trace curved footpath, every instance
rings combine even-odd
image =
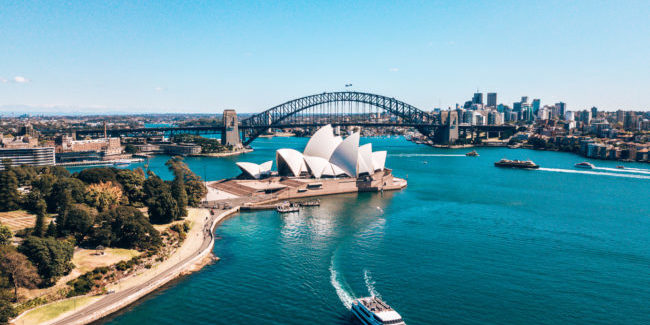
[[[203,235],[203,241],[199,249],[196,253],[178,262],[164,272],[139,285],[108,295],[76,312],[50,322],[45,323],[51,325],[61,325],[86,324],[97,320],[107,316],[125,307],[177,277],[207,256],[211,252],[215,241],[214,228],[222,221],[239,211],[239,206],[225,211],[224,211],[207,223],[202,231]]]

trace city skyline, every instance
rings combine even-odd
[[[291,99],[325,91],[352,90],[376,93],[398,98],[424,110],[452,107],[465,101],[477,88],[481,93],[497,92],[499,103],[511,105],[523,96],[541,99],[542,106],[565,101],[568,110],[583,110],[594,106],[603,111],[627,110],[648,111],[643,91],[650,82],[649,44],[641,42],[650,32],[648,3],[638,1],[625,4],[580,2],[502,3],[475,2],[471,4],[451,2],[386,4],[341,2],[320,6],[312,4],[239,3],[195,5],[169,3],[153,4],[134,4],[115,2],[100,4],[75,3],[71,5],[33,2],[6,4],[0,14],[0,36],[7,45],[0,55],[0,111],[35,113],[110,113],[115,111],[157,113],[216,113],[231,107],[242,113],[258,112]]]

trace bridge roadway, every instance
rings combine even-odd
[[[190,126],[186,127],[168,127],[136,128],[109,129],[105,132],[111,136],[131,135],[140,134],[158,134],[162,133],[183,134],[216,134],[224,131],[224,126]],[[435,129],[443,126],[436,124],[414,123],[370,123],[348,122],[335,122],[333,123],[325,122],[323,123],[280,124],[267,126],[253,126],[239,125],[239,130],[258,129],[277,129],[317,127],[329,124],[336,126],[388,127],[423,127]],[[474,126],[462,124],[458,126],[460,130],[474,130],[483,132],[487,131],[494,132],[510,130],[515,127],[508,125],[486,125]],[[78,135],[104,135],[104,129],[79,129],[75,130]]]

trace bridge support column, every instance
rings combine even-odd
[[[458,140],[459,136],[459,126],[458,115],[456,111],[448,111],[446,121],[443,122],[443,125],[436,134],[436,139],[438,143],[445,145],[452,145]]]
[[[239,132],[238,127],[238,122],[237,115],[235,110],[224,110],[223,115],[223,124],[222,139],[221,141],[223,145],[230,146],[234,148],[239,148],[242,146]]]

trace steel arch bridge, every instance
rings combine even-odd
[[[279,128],[295,126],[316,126],[325,124],[344,125],[385,126],[410,126],[414,127],[423,134],[430,137],[433,130],[440,126],[436,117],[407,103],[390,97],[370,93],[346,91],[348,92],[326,92],[294,99],[261,112],[241,121],[241,128],[244,132],[243,143],[247,145],[271,128]],[[389,113],[399,120],[391,123],[376,121],[368,118],[372,114],[367,114],[367,108],[353,108],[351,104],[358,104],[369,105]],[[318,111],[311,112],[307,110],[319,106],[330,105],[335,104],[335,108],[327,107]],[[337,104],[350,103],[349,110]],[[358,118],[354,121],[349,120],[356,115]]]

